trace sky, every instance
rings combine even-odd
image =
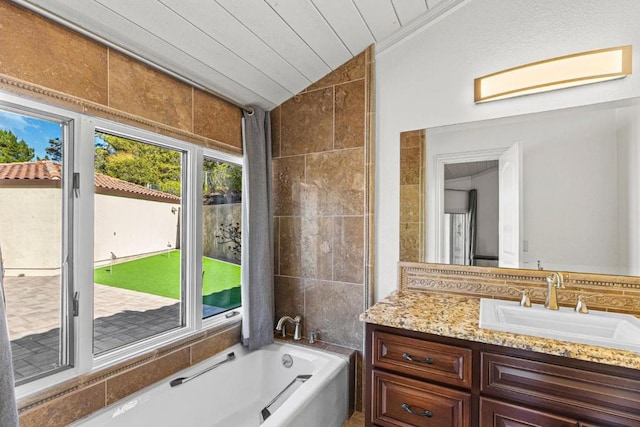
[[[61,124],[0,110],[0,129],[11,131],[17,136],[18,140],[23,140],[31,147],[35,149],[34,162],[38,157],[44,158],[46,154],[45,149],[49,144],[50,139],[58,138],[62,139]]]

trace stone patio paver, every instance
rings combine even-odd
[[[19,380],[55,368],[58,362],[60,302],[59,276],[39,277],[5,277],[4,282],[9,328],[13,357],[15,379]],[[149,337],[158,333],[178,327],[180,323],[180,305],[176,300],[123,289],[100,285],[94,285],[94,299],[96,303],[94,309],[94,352],[99,353]]]
[[[60,276],[4,277],[4,283],[10,339],[14,340],[30,334],[45,332],[60,326]],[[94,288],[94,318],[106,317],[126,310],[139,311],[154,309],[169,305],[175,304],[176,300],[129,290],[96,284]]]

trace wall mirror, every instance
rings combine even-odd
[[[640,99],[621,101],[421,130],[423,148],[419,152],[421,166],[413,169],[422,174],[419,191],[407,192],[401,185],[401,260],[439,263],[640,276]],[[418,211],[420,227],[411,228],[402,222],[407,215],[402,213],[403,205],[417,202],[421,205]],[[419,248],[412,257],[402,246],[405,241],[415,241]],[[412,239],[405,236],[412,231],[421,231],[421,236]],[[411,200],[410,194],[418,194],[418,200]],[[402,162],[410,156],[400,156]],[[403,171],[412,169],[400,165]]]

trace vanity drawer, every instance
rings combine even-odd
[[[430,342],[403,336],[378,331],[374,331],[372,342],[373,366],[405,374],[443,383],[467,388],[471,388],[471,375],[472,353],[471,349]]]
[[[525,426],[530,427],[583,427],[576,420],[511,404],[484,398],[480,398],[480,427],[521,427]]]
[[[470,427],[470,393],[451,389],[374,370],[372,376],[372,383],[375,390],[372,412],[372,424],[383,427],[401,427],[418,426],[441,427]]]
[[[640,426],[640,380],[563,366],[506,355],[482,352],[481,391],[482,395],[488,395],[526,404],[556,412],[560,406],[563,413],[572,415],[579,419],[604,422],[604,425],[631,426]]]

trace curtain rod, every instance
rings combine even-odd
[[[11,0],[15,3],[37,14],[45,17],[88,38],[104,45],[109,48],[124,54],[180,81],[221,99],[245,111],[251,116],[254,112],[253,108],[244,105],[230,98],[204,86],[182,75],[143,57],[131,51],[87,30],[80,26],[62,17],[39,6],[33,4],[25,0]]]

